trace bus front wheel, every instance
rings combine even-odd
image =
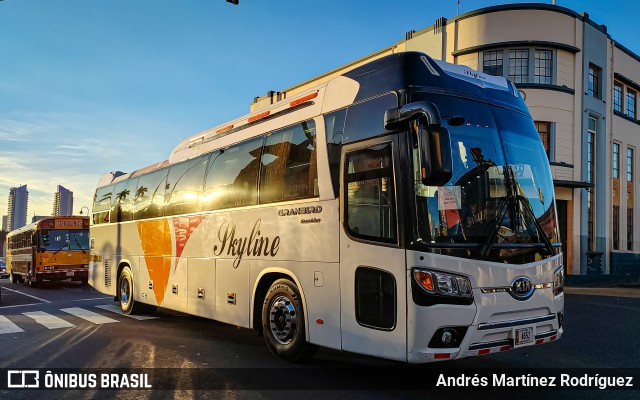
[[[134,281],[132,272],[129,266],[125,266],[120,273],[118,281],[118,298],[122,312],[126,315],[137,314],[141,312],[144,305],[134,300]]]
[[[306,342],[304,311],[298,288],[294,283],[287,279],[279,279],[272,284],[265,297],[262,310],[262,327],[266,343],[271,352],[278,357],[295,362],[304,361],[312,357],[318,347]]]

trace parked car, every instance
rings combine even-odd
[[[6,264],[4,261],[0,261],[0,279],[8,278],[9,276],[6,269]]]

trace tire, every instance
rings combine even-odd
[[[10,275],[10,281],[12,284],[16,284],[20,282],[20,276],[11,272]]]
[[[32,288],[34,288],[38,287],[42,283],[42,279],[40,278],[27,278],[28,286]]]
[[[272,284],[265,297],[262,310],[262,327],[265,341],[270,351],[279,358],[294,362],[300,362],[310,359],[316,351],[318,347],[306,342],[305,321],[303,306],[297,286],[288,279],[279,279]]]
[[[117,294],[122,312],[126,315],[138,314],[142,312],[145,306],[145,305],[134,300],[134,283],[132,271],[129,266],[125,266],[122,270],[119,276]]]

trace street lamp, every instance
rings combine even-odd
[[[86,209],[87,209],[87,215],[89,214],[89,210],[87,206],[82,206],[84,207],[81,207],[80,213],[78,214],[83,215],[83,211],[81,210]]]

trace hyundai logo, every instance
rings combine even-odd
[[[534,287],[532,283],[529,278],[525,277],[518,277],[512,282],[509,293],[517,300],[526,300],[531,297],[534,291]]]

